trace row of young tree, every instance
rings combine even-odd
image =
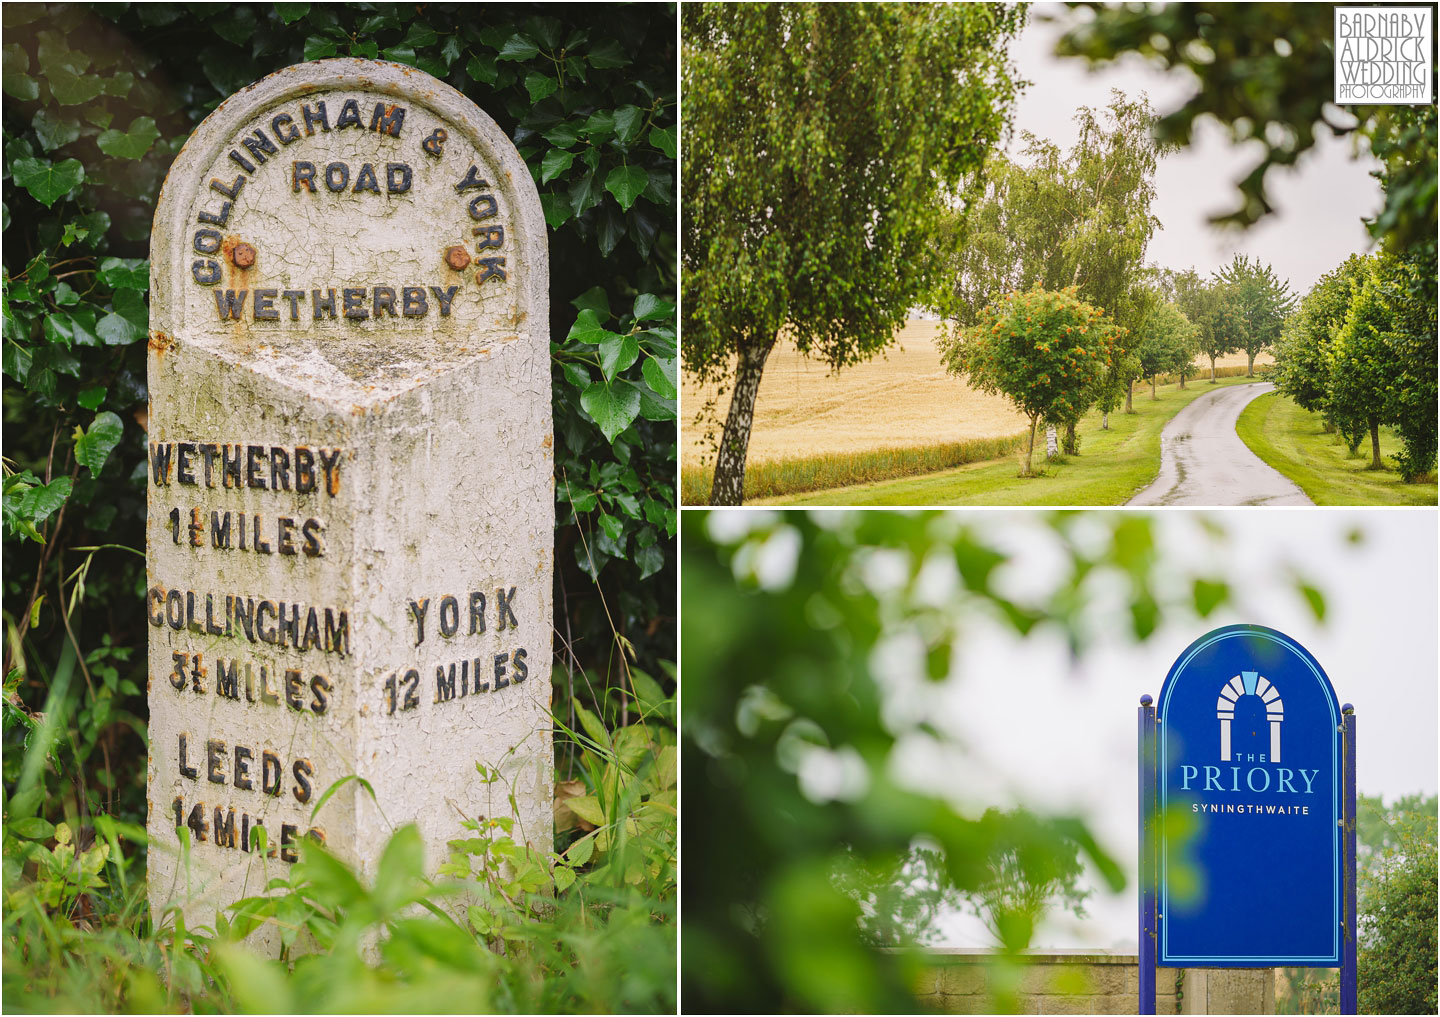
[[[933,303],[951,325],[938,345],[946,368],[981,390],[1007,395],[1030,421],[1023,475],[1032,474],[1035,436],[1041,422],[1063,430],[1062,452],[1079,452],[1078,422],[1093,407],[1103,412],[1102,428],[1122,401],[1130,412],[1133,382],[1145,378],[1168,374],[1189,377],[1196,356],[1209,357],[1212,382],[1217,358],[1243,349],[1253,376],[1255,356],[1274,345],[1295,299],[1269,266],[1239,254],[1207,280],[1193,270],[1162,270],[1144,265],[1146,248],[1159,223],[1151,213],[1154,170],[1166,147],[1155,140],[1153,111],[1144,96],[1132,101],[1117,91],[1104,112],[1083,108],[1075,115],[1080,135],[1069,153],[1025,131],[1019,161],[996,152],[987,163],[984,182],[944,223],[940,247],[949,254]]]
[[[1427,474],[1437,461],[1436,397],[1435,280],[1432,240],[1428,266],[1424,250],[1398,253],[1388,249],[1369,256],[1354,255],[1318,280],[1286,324],[1276,351],[1278,388],[1304,409],[1321,414],[1326,432],[1338,432],[1354,455],[1368,435],[1373,469],[1383,469],[1379,436],[1380,426],[1394,425],[1403,443],[1396,458],[1402,478],[1408,482]]]

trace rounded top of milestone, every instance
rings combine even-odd
[[[341,57],[286,67],[233,94],[197,127],[168,172],[152,230],[151,348],[158,357],[178,343],[194,343],[292,384],[356,403],[385,399],[472,358],[528,357],[548,350],[548,261],[546,227],[532,176],[511,141],[473,101],[421,70],[393,63]]]

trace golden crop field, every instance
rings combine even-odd
[[[934,344],[939,322],[910,319],[897,335],[897,341],[882,356],[831,375],[824,364],[801,356],[790,342],[782,340],[769,357],[759,391],[748,456],[751,463],[822,454],[854,453],[886,448],[911,447],[1013,435],[1025,430],[1026,420],[1005,398],[977,391],[945,372]],[[703,428],[694,426],[695,414],[715,390],[702,388],[686,375],[682,385],[683,466],[697,466],[707,447]],[[716,437],[728,407],[728,391],[716,400]],[[1246,365],[1244,353],[1217,359],[1217,367]],[[1208,358],[1196,360],[1208,375]],[[1256,364],[1272,361],[1264,354]]]

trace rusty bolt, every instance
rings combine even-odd
[[[469,252],[462,246],[457,246],[448,247],[445,253],[445,259],[450,268],[456,271],[462,271],[469,266],[471,259]]]
[[[247,243],[242,242],[235,245],[231,252],[231,260],[236,267],[244,269],[254,266],[256,258],[256,251],[254,247]]]

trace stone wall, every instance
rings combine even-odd
[[[1018,994],[1020,1012],[1035,1014],[1134,1014],[1138,1012],[1138,960],[1137,955],[1057,951],[1028,954],[1025,966],[1018,970],[995,966],[988,951],[962,949],[929,951],[930,962],[916,990],[920,1002],[938,1013],[981,1014],[994,1012],[994,995],[1009,986]],[[1266,969],[1161,969],[1156,972],[1156,1014],[1275,1014],[1274,971]]]

